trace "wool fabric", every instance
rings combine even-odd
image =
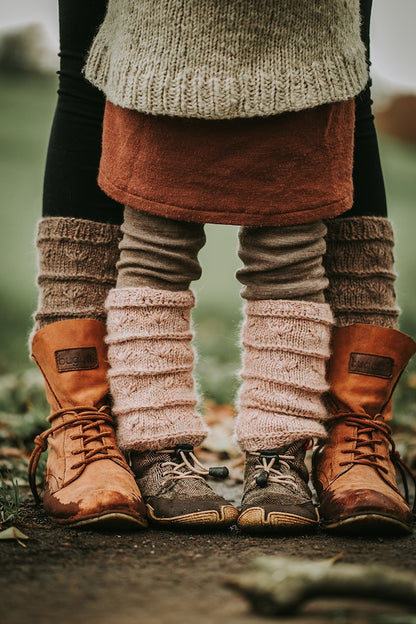
[[[105,300],[110,289],[114,287],[116,282],[116,264],[119,254],[118,244],[121,238],[121,231],[118,225],[94,222],[82,219],[59,217],[45,217],[38,223],[36,242],[38,252],[39,270],[38,274],[39,296],[37,309],[34,316],[35,322],[34,332],[48,324],[57,321],[80,318],[89,318],[105,322]]]
[[[102,153],[98,181],[102,189],[115,200],[132,208],[171,219],[205,223],[217,223],[252,226],[283,226],[310,222],[340,214],[351,207],[353,199],[352,171],[353,161],[354,101],[350,100],[298,112],[285,113],[268,118],[225,120],[185,119],[166,117],[155,117],[117,107],[107,102],[104,116]]]
[[[327,250],[323,260],[329,283],[325,297],[332,308],[337,326],[343,326],[361,323],[397,329],[400,310],[396,303],[395,282],[397,276],[394,270],[394,234],[391,222],[385,217],[364,216],[327,220]]]
[[[190,312],[195,300],[191,291],[171,292],[144,287],[140,288],[117,288],[111,290],[106,301],[107,316],[107,335],[110,389],[113,400],[113,411],[118,421],[118,440],[121,449],[141,451],[171,448],[179,444],[191,444],[195,446],[201,443],[207,432],[202,419],[196,412],[197,398],[192,374],[194,359],[194,352],[191,345]]]
[[[239,235],[240,244],[238,254],[245,266],[237,271],[236,277],[245,287],[242,292],[242,297],[249,300],[292,299],[312,301],[324,303],[324,290],[328,284],[322,260],[326,247],[325,243],[326,225],[321,221],[311,223],[280,227],[248,227],[240,228]]]
[[[244,348],[242,375],[243,381],[239,396],[239,413],[236,425],[236,439],[245,452],[278,448],[301,439],[326,436],[322,421],[327,417],[322,398],[328,387],[325,376],[326,364],[330,354],[330,336],[333,319],[329,306],[324,303],[285,300],[267,301],[248,301],[246,305],[246,320],[243,326],[242,341]]]
[[[169,219],[145,213],[126,207],[124,211],[124,221],[122,227],[123,237],[120,244],[120,258],[117,264],[117,288],[123,288],[148,286],[152,289],[178,291],[189,289],[191,282],[200,278],[202,270],[198,260],[198,253],[205,243],[206,238],[203,225],[199,224]]]
[[[222,119],[275,115],[284,112],[316,107],[322,104],[352,98],[364,88],[368,76],[364,47],[360,35],[359,0],[241,0],[230,2],[218,0],[109,0],[106,16],[92,45],[85,68],[87,79],[104,92],[108,100],[119,106],[157,115]]]

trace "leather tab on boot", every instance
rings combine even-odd
[[[394,360],[389,357],[374,355],[370,354],[354,352],[350,354],[348,372],[362,375],[366,375],[386,379],[391,379],[393,375]]]
[[[96,347],[83,347],[79,348],[74,348],[55,351],[55,359],[58,372],[62,373],[65,372],[74,371],[91,370],[99,367],[97,352]]]

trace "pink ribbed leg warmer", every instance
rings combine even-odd
[[[113,411],[118,420],[118,436],[120,447],[124,450],[159,450],[186,443],[198,446],[208,433],[202,419],[196,412],[197,398],[192,373],[195,354],[191,345],[190,313],[195,301],[191,291],[175,291],[157,290],[146,287],[133,288],[118,288],[111,290],[106,302],[107,316],[109,375],[110,388],[113,399]]]
[[[236,438],[243,450],[252,451],[278,448],[298,440],[313,437],[325,437],[325,430],[321,422],[327,416],[321,397],[328,388],[325,377],[327,360],[330,354],[330,335],[332,324],[332,314],[327,304],[304,301],[286,300],[249,300],[246,305],[246,320],[243,327],[242,338],[244,349],[242,375],[243,381],[239,397],[239,414],[236,425]]]

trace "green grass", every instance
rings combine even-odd
[[[0,76],[0,180],[2,203],[0,237],[0,343],[0,372],[23,370],[28,364],[26,342],[31,323],[31,314],[36,302],[35,276],[36,272],[36,256],[33,245],[34,227],[41,213],[41,198],[44,166],[49,130],[54,109],[55,77],[35,76],[15,76],[7,74]]]
[[[21,505],[21,500],[19,486],[15,479],[11,478],[10,482],[6,482],[2,475],[0,473],[0,529],[3,524],[14,522],[13,521],[18,517]]]
[[[33,244],[35,225],[40,216],[43,173],[49,131],[55,103],[56,77],[0,75],[0,183],[2,191],[2,226],[0,230],[0,374],[24,371],[29,365],[26,343],[31,327],[31,315],[36,304],[36,256]],[[231,401],[236,389],[235,371],[239,368],[239,351],[237,346],[241,316],[240,286],[234,276],[239,263],[237,256],[237,228],[230,226],[207,226],[207,243],[200,255],[204,275],[195,286],[198,304],[194,316],[199,356],[198,375],[200,387],[209,397],[221,402]],[[414,204],[416,193],[416,148],[384,137],[381,141],[381,150],[389,202],[390,215],[395,226],[397,238],[396,254],[399,277],[397,291],[403,312],[401,329],[416,335],[415,243],[413,239],[416,228],[416,212]]]

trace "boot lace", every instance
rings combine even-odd
[[[164,472],[164,485],[171,481],[186,479],[197,479],[205,481],[208,476],[219,479],[224,479],[228,477],[229,471],[225,466],[207,468],[200,463],[193,451],[192,445],[179,445],[172,449],[166,449],[155,452],[158,454],[167,454],[172,455],[172,460],[164,462],[160,465]]]
[[[53,423],[51,427],[35,437],[35,447],[29,460],[28,471],[29,483],[36,502],[40,502],[36,481],[36,472],[40,456],[48,447],[47,441],[50,436],[63,429],[81,427],[81,432],[70,436],[72,440],[81,439],[81,448],[70,453],[75,456],[84,455],[70,467],[74,469],[81,468],[98,460],[112,458],[117,460],[123,467],[127,468],[122,461],[120,452],[116,446],[105,439],[112,436],[112,430],[102,430],[103,425],[110,425],[114,428],[114,423],[109,406],[105,405],[99,408],[89,406],[72,408],[66,408],[59,410],[48,417],[48,422]],[[65,415],[65,421],[59,424],[53,424],[56,418]],[[101,445],[94,448],[87,448],[91,443],[99,441]]]
[[[260,451],[258,452],[252,452],[249,454],[256,456],[258,465],[256,466],[254,474],[254,482],[260,487],[264,488],[270,483],[274,483],[285,486],[297,484],[294,476],[290,474],[291,466],[290,462],[296,459],[294,455],[289,455],[281,454],[277,451]]]
[[[377,447],[387,443],[389,450],[389,456],[395,469],[399,472],[405,493],[405,499],[408,504],[410,500],[408,481],[411,481],[416,489],[416,481],[415,477],[398,452],[393,439],[391,429],[383,419],[381,414],[377,414],[374,418],[367,414],[340,413],[332,417],[328,423],[329,427],[341,418],[344,424],[356,430],[356,436],[350,436],[344,441],[356,443],[354,448],[341,450],[342,454],[353,454],[353,458],[339,463],[340,466],[355,464],[369,466],[376,469],[385,483],[401,494],[399,488],[393,484],[386,477],[389,471],[386,465],[386,456],[378,452]],[[416,497],[413,503],[413,511],[416,507]]]

